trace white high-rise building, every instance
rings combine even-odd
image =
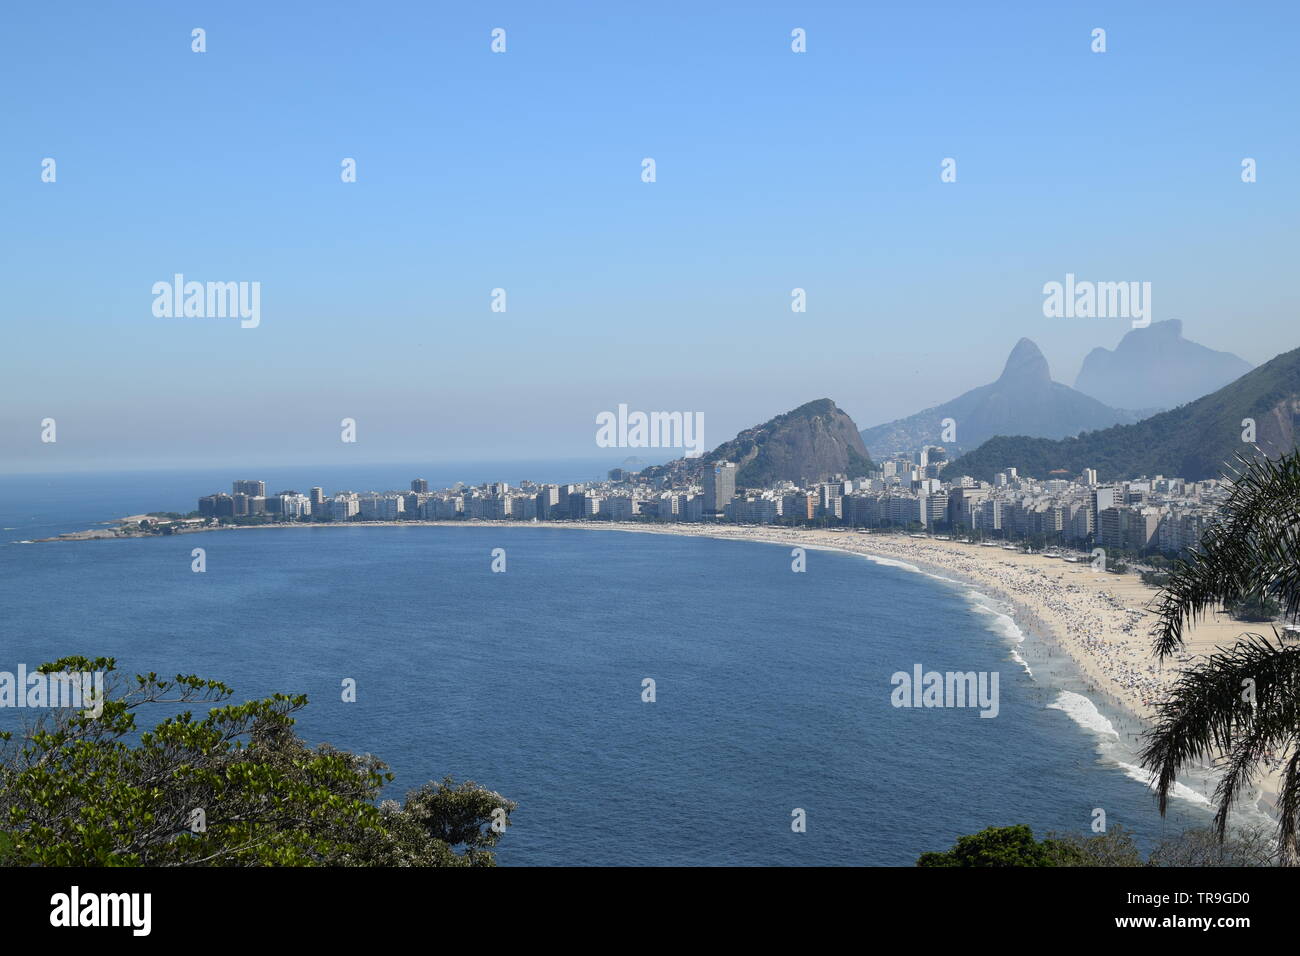
[[[310,516],[312,512],[311,498],[301,494],[294,495],[280,495],[280,501],[281,513],[284,518],[290,520]]]
[[[706,512],[721,513],[735,495],[737,466],[732,462],[716,462],[705,468],[704,479],[704,506]]]
[[[370,495],[361,498],[359,502],[359,513],[364,518],[372,520],[394,520],[403,514],[405,509],[405,501],[403,496],[397,495]]]
[[[358,514],[360,509],[358,497],[354,494],[339,494],[329,501],[329,512],[333,520],[346,520]]]

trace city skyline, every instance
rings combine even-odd
[[[1183,555],[1198,544],[1206,530],[1218,522],[1232,483],[1213,478],[1194,481],[1163,475],[1103,481],[1093,467],[1073,476],[1062,470],[1035,477],[1008,465],[988,483],[954,471],[943,447],[926,445],[914,453],[891,454],[857,477],[844,473],[809,479],[738,484],[736,463],[719,460],[709,464],[698,478],[654,470],[647,474],[617,467],[603,477],[570,482],[535,481],[528,478],[434,487],[424,477],[409,480],[409,490],[361,491],[311,486],[268,493],[266,480],[233,479],[230,492],[218,491],[199,497],[196,509],[185,514],[157,511],[120,519],[112,530],[71,532],[41,541],[73,540],[124,535],[190,533],[243,524],[477,521],[592,521],[749,526],[775,525],[888,530],[1029,542],[1046,547],[1088,548],[1095,544],[1117,553]]]

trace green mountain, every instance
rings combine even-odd
[[[1072,476],[1094,467],[1103,481],[1161,474],[1195,480],[1219,477],[1237,453],[1264,454],[1273,458],[1294,448],[1300,433],[1300,348],[1278,356],[1210,395],[1131,425],[1122,425],[1059,441],[1025,437],[996,437],[951,463],[944,471],[945,478],[966,475],[991,482],[993,475],[1011,465],[1026,475],[1041,478],[1060,468]],[[1243,440],[1245,418],[1255,422],[1255,441],[1251,445]]]
[[[670,476],[676,479],[698,480],[706,466],[718,461],[731,461],[737,464],[737,482],[739,486],[759,488],[780,480],[822,480],[833,475],[862,476],[874,468],[854,421],[830,399],[819,399],[746,430],[699,458],[686,458],[644,470],[644,477]]]

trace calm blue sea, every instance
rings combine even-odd
[[[1037,833],[1088,829],[1096,807],[1149,841],[1209,818],[1191,790],[1163,822],[1145,785],[1132,777],[1126,724],[1091,705],[1059,656],[960,586],[842,553],[810,551],[807,573],[791,573],[789,550],[775,545],[557,528],[342,528],[253,530],[167,538],[32,545],[14,543],[145,510],[191,510],[194,498],[243,477],[267,478],[269,489],[404,487],[415,474],[404,467],[227,475],[198,472],[0,477],[0,671],[76,653],[116,656],[126,671],[196,672],[234,685],[241,698],[285,691],[311,696],[299,730],[308,740],[381,755],[397,774],[390,796],[447,774],[486,784],[520,803],[498,855],[502,864],[912,864],[918,854],[990,825],[1029,823]],[[975,709],[899,709],[890,705],[892,673],[924,669],[999,672],[1000,715],[982,720]],[[604,469],[518,464],[425,471],[430,481],[580,480]],[[190,550],[207,550],[207,573],[192,573]],[[506,549],[507,572],[490,571],[492,549]],[[356,680],[358,701],[341,702],[343,679]],[[794,809],[807,811],[807,833],[790,829]],[[640,699],[646,676],[657,682],[657,702]]]

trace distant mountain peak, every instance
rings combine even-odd
[[[966,475],[987,481],[1010,465],[1023,473],[1040,479],[1060,470],[1075,476],[1085,468],[1095,468],[1103,481],[1158,475],[1195,480],[1221,477],[1239,454],[1277,456],[1294,450],[1300,437],[1300,348],[1278,356],[1208,395],[1133,424],[1088,433],[1067,441],[1001,435],[950,463],[952,475]],[[1253,445],[1243,441],[1242,422],[1249,418],[1259,423]],[[1167,336],[1169,329],[1158,329],[1156,335]]]
[[[1052,380],[1048,362],[1035,342],[1022,337],[1012,350],[997,381],[972,389],[949,401],[908,417],[863,430],[862,437],[870,454],[878,458],[904,451],[913,451],[925,444],[939,444],[947,448],[970,449],[996,435],[1027,435],[1048,438],[1060,438],[1135,420],[1130,414],[1112,409],[1102,402]],[[955,424],[955,435],[944,425],[948,420]]]
[[[808,402],[785,414],[790,417],[812,417],[829,414],[838,410],[836,404],[829,397]]]
[[[1178,319],[1170,319],[1128,331],[1114,349],[1095,348],[1087,355],[1076,379],[1075,388],[1114,407],[1129,409],[1172,408],[1213,392],[1250,371],[1251,364],[1231,353],[1213,350],[1183,337],[1183,322]]]
[[[1022,337],[1013,347],[998,382],[1051,382],[1050,366],[1036,343],[1026,337]]]

